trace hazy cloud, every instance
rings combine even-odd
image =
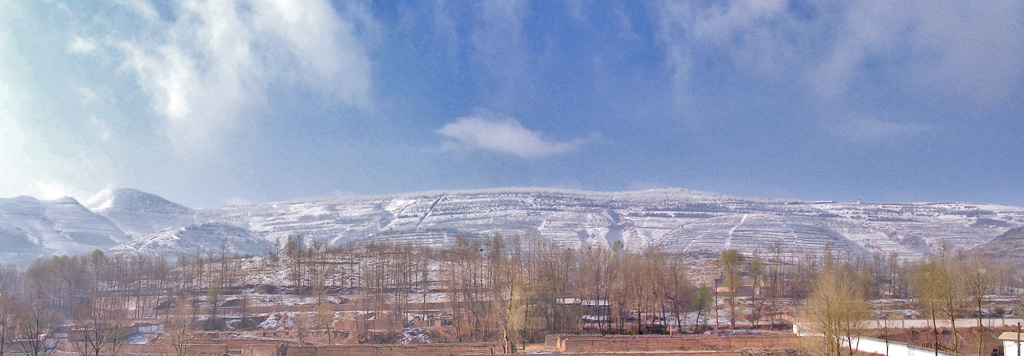
[[[173,22],[161,21],[149,4],[137,1],[123,1],[150,22],[151,33],[120,42],[119,47],[125,56],[123,67],[134,73],[139,85],[150,98],[155,111],[165,119],[168,137],[179,151],[191,152],[209,146],[215,134],[234,125],[253,109],[262,106],[270,83],[297,84],[309,87],[335,101],[357,108],[369,108],[371,92],[371,66],[364,37],[372,19],[358,6],[352,5],[337,12],[327,1],[288,2],[257,0],[206,0],[182,3]]]
[[[920,133],[930,129],[928,125],[913,123],[901,123],[889,121],[885,121],[877,118],[864,116],[849,119],[838,124],[834,128],[833,132],[838,135],[852,141],[887,140]]]
[[[545,137],[543,133],[524,127],[520,122],[513,118],[484,111],[479,111],[473,115],[456,118],[454,122],[444,125],[438,132],[466,147],[495,152],[515,155],[525,158],[548,156],[577,150],[586,140],[578,138],[567,141],[555,141]]]
[[[874,81],[901,83],[902,90],[925,95],[944,92],[973,99],[977,103],[985,105],[1007,99],[1005,93],[1021,79],[1024,72],[1024,4],[1018,1],[1004,1],[968,2],[952,0],[936,1],[915,1],[876,0],[850,3],[830,53],[810,75],[817,81],[819,91],[830,96],[841,95],[853,87]]]
[[[526,16],[527,4],[518,0],[481,1],[471,37],[473,59],[496,85],[495,104],[504,107],[510,105],[519,84],[523,83],[523,77],[527,70],[528,58],[527,44],[523,32],[524,17]]]
[[[823,3],[775,0],[756,1],[690,2],[664,1],[655,6],[660,27],[657,37],[665,52],[665,66],[672,74],[676,89],[683,96],[703,83],[692,80],[704,64],[725,65],[753,74],[769,77],[791,77],[800,80],[826,100],[840,99],[852,92],[888,87],[912,96],[929,96],[937,93],[966,97],[981,105],[1008,100],[1006,93],[1024,78],[1024,2],[1009,0],[970,2],[951,0],[929,1],[878,0],[838,3]]]
[[[72,40],[68,45],[68,51],[75,54],[91,54],[97,49],[97,45],[94,41],[78,36],[74,36]]]
[[[95,131],[96,135],[98,141],[103,142],[108,142],[112,137],[111,130],[104,120],[99,119],[95,116],[91,116],[89,121]]]

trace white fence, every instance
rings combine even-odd
[[[865,337],[853,338],[853,349],[859,351],[890,356],[934,356],[936,353],[934,349],[929,349],[891,341],[887,342],[883,340]],[[808,333],[796,333],[801,337],[822,337],[822,334]],[[938,356],[957,356],[956,354],[939,351]],[[849,346],[844,339],[843,344],[844,347]]]
[[[932,328],[930,319],[899,319],[883,320],[879,319],[877,320],[865,320],[860,326],[865,329],[878,329],[889,328],[894,329],[917,328]],[[986,327],[1016,326],[1019,322],[1024,323],[1024,319],[1014,318],[987,318],[982,320],[983,325]],[[964,318],[955,320],[959,327],[977,327],[977,319]],[[799,321],[793,324],[794,333],[802,334],[805,329],[814,324],[806,321]],[[940,320],[936,321],[937,326],[941,328],[946,328],[951,326],[949,320]]]
[[[935,355],[935,351],[931,349],[922,348],[901,343],[890,342],[886,345],[886,341],[872,338],[861,337],[853,340],[853,348],[859,351],[891,356],[931,356]],[[955,354],[940,351],[938,354],[941,356],[955,356]]]

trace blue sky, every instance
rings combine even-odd
[[[321,196],[520,186],[555,187],[608,191],[678,187],[742,196],[824,200],[992,202],[1024,206],[1024,3],[1017,1],[871,0],[852,2],[781,1],[431,1],[357,2],[233,0],[147,1],[58,1],[0,0],[0,196],[86,197],[106,187],[134,187],[195,207]]]

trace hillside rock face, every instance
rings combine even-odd
[[[170,259],[183,255],[192,255],[199,254],[203,256],[211,255],[218,256],[223,252],[228,256],[260,255],[265,254],[273,249],[273,245],[261,236],[245,229],[221,223],[203,223],[180,227],[169,228],[134,239],[129,242],[111,248],[110,253],[161,255]]]
[[[1008,231],[987,242],[976,247],[975,250],[984,254],[990,261],[1001,264],[1008,264],[1019,268],[1024,266],[1024,227],[1019,227]]]
[[[277,239],[292,235],[338,244],[354,241],[375,240],[400,241],[439,246],[453,241],[457,235],[488,236],[495,234],[537,236],[567,246],[609,246],[620,240],[629,250],[655,249],[698,256],[713,255],[726,248],[735,248],[746,253],[778,244],[787,252],[820,251],[829,246],[837,251],[897,253],[910,258],[922,257],[944,243],[952,247],[975,248],[1024,223],[1024,209],[1003,205],[959,203],[890,203],[886,204],[747,199],[676,189],[612,193],[546,189],[506,189],[472,191],[430,192],[371,197],[345,197],[298,200],[209,209],[192,210],[148,193],[125,189],[102,192],[86,202],[91,211],[71,199],[43,202],[25,197],[0,200],[0,242],[27,256],[87,252],[93,248],[107,249],[126,241],[112,252],[192,254],[198,248],[217,252],[224,240],[239,254],[256,254]]]

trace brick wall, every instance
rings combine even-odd
[[[605,336],[601,337],[583,336],[564,336],[555,341],[559,345],[558,350],[571,353],[616,352],[631,351],[677,351],[700,350],[733,350],[751,348],[763,348],[794,347],[798,346],[798,340],[795,335],[787,334],[775,335],[746,335],[724,336],[702,335],[666,336]]]
[[[490,355],[501,354],[501,345],[496,343],[462,343],[458,344],[433,344],[411,345],[340,345],[316,347],[299,347],[291,346],[287,348],[287,356],[429,356]]]

